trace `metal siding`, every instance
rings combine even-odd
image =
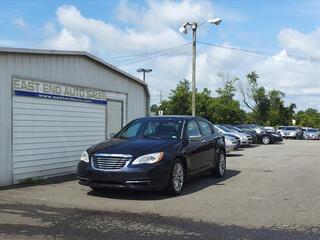
[[[12,168],[10,158],[11,160],[11,111],[10,107],[11,103],[11,86],[10,81],[5,81],[8,75],[8,71],[12,69],[11,65],[13,64],[14,60],[14,56],[7,56],[10,54],[0,54],[0,185],[7,185],[11,183],[12,179]]]
[[[138,117],[146,116],[146,93],[144,87],[140,84],[135,82],[95,61],[91,60],[85,56],[77,55],[78,56],[50,55],[36,54],[30,53],[26,54],[20,53],[1,53],[0,55],[0,144],[0,185],[7,185],[12,183],[12,95],[11,84],[12,76],[19,76],[25,78],[59,83],[63,83],[109,91],[108,98],[123,100],[124,118],[124,124]]]
[[[111,137],[110,136],[110,134],[116,133],[121,130],[123,122],[123,113],[122,115],[123,102],[121,101],[114,101],[110,100],[108,101],[107,112],[107,138]]]

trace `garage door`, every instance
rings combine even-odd
[[[31,177],[48,177],[75,172],[78,161],[81,154],[88,146],[105,139],[106,133],[106,105],[89,103],[66,101],[31,97],[13,96],[13,178],[14,182],[18,182],[23,179]]]

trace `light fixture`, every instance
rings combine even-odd
[[[209,19],[207,22],[211,24],[219,25],[222,21],[222,19],[220,18],[215,18],[213,19]]]

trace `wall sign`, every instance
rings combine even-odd
[[[36,97],[57,100],[70,101],[77,102],[81,102],[99,104],[107,104],[106,93],[103,91],[87,88],[77,87],[61,84],[44,82],[14,78],[13,77],[12,84],[15,96],[19,96]]]

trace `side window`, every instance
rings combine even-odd
[[[209,123],[200,120],[198,121],[201,132],[203,136],[208,136],[212,134],[213,134],[213,132],[212,128]]]
[[[192,120],[188,122],[186,131],[187,137],[201,136],[200,131],[198,125],[195,120]]]

